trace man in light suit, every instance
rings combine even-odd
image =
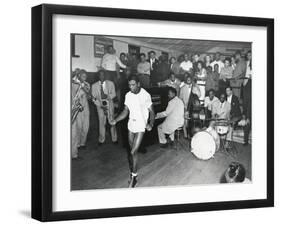
[[[224,119],[229,120],[230,118],[231,105],[230,103],[226,101],[226,94],[224,93],[223,92],[220,96],[219,100],[221,100],[214,103],[212,110],[212,117],[215,118],[220,119]]]
[[[168,141],[167,143],[166,135],[168,135],[173,144],[174,138],[174,133],[176,129],[183,126],[184,122],[184,105],[182,100],[177,97],[177,92],[175,88],[169,86],[168,90],[168,94],[169,102],[167,107],[165,111],[158,113],[157,112],[156,118],[161,118],[166,117],[165,121],[161,124],[158,127],[158,134],[160,145],[160,146],[164,148],[168,146]]]
[[[75,74],[76,74],[72,80],[72,101],[74,105],[78,103],[81,105],[82,109],[77,115],[73,122],[72,123],[72,159],[78,159],[78,149],[85,149],[86,147],[86,143],[89,127],[89,117],[90,115],[88,101],[88,93],[90,90],[90,85],[86,82],[87,76],[87,74],[85,70],[76,70]]]
[[[112,120],[114,117],[114,105],[113,100],[116,96],[116,94],[115,87],[113,82],[108,80],[105,80],[105,72],[100,70],[99,75],[99,81],[93,84],[92,87],[92,92],[93,100],[97,108],[97,110],[99,121],[99,145],[102,145],[105,141],[106,122]],[[112,142],[116,144],[117,142],[117,135],[116,126],[112,124],[110,129],[111,133]]]
[[[226,100],[226,95],[225,93],[221,93],[220,96],[219,101],[218,101],[213,104],[212,113],[212,117],[217,119],[221,119],[230,120],[231,104],[227,101]],[[225,146],[225,148],[230,148],[229,143],[229,142],[232,138],[232,127],[230,126],[228,126],[228,130],[226,136],[227,143],[226,141]]]
[[[182,83],[180,85],[179,95],[178,95],[181,100],[183,101],[184,105],[184,125],[183,129],[184,133],[184,138],[188,139],[188,130],[189,124],[188,126],[189,119],[190,114],[191,116],[190,107],[190,99],[191,93],[195,95],[197,95],[197,97],[200,97],[201,94],[198,86],[195,82],[194,84],[191,77],[189,74],[186,74],[185,83],[183,80]]]

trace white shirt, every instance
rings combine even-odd
[[[215,64],[218,64],[218,72],[220,73],[222,67],[224,67],[224,63],[220,60],[218,61],[214,60],[216,61],[213,61],[210,65],[214,71],[214,68]]]
[[[180,67],[185,71],[189,71],[192,67],[193,69],[193,65],[191,61],[183,61],[180,65]]]
[[[171,134],[172,133],[178,128],[184,125],[184,106],[183,101],[176,96],[173,99],[168,102],[168,105],[165,111],[158,113],[157,112],[156,118],[161,118],[166,117],[166,118],[162,125],[162,131],[167,134]]]
[[[103,56],[101,65],[105,70],[112,71],[116,71],[116,64],[117,64],[122,68],[126,68],[126,67],[120,60],[116,55],[107,53]]]
[[[252,69],[250,67],[250,61],[247,61],[247,65],[245,77],[248,78],[252,78]],[[248,81],[248,79],[244,79],[243,84],[245,87]]]
[[[185,84],[185,82],[181,82],[179,86],[181,89]]]
[[[204,107],[208,107],[206,108],[210,111],[212,111],[213,104],[218,101],[220,100],[218,98],[214,96],[212,100],[211,100],[209,96],[207,96],[206,98],[205,96]]]
[[[232,95],[228,97],[227,98],[227,103],[228,101],[231,105],[232,98]]]
[[[153,69],[153,63],[154,63],[156,58],[152,58],[154,59],[150,58],[150,67],[152,71]]]
[[[106,92],[106,85],[104,80],[101,84],[101,81],[99,81],[101,86],[102,86],[103,92]]]
[[[214,116],[216,114],[218,115],[219,119],[229,119],[229,118],[231,107],[230,103],[229,103],[226,101],[225,100],[222,104],[219,100],[218,102],[214,102],[212,108],[212,115]]]
[[[145,90],[146,89],[141,88],[139,93],[135,94],[131,92],[131,91],[126,94],[125,98],[125,102],[124,104],[128,107],[129,111],[129,117],[128,128],[131,132],[135,133],[140,132],[144,132],[146,127],[147,122],[149,115],[149,110],[147,110],[151,107],[152,103],[150,94]]]

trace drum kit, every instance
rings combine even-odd
[[[229,120],[221,119],[212,119],[208,128],[200,131],[195,134],[192,138],[191,143],[191,152],[199,159],[204,160],[208,160],[214,157],[214,154],[218,151],[219,151],[221,146],[222,146],[222,150],[225,150],[225,139],[222,138],[226,136],[227,132],[228,134],[229,127],[231,123]]]

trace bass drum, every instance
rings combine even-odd
[[[206,130],[206,132],[210,133],[214,139],[216,143],[216,151],[218,151],[220,147],[220,137],[219,135],[214,128],[210,127],[209,126]]]
[[[191,152],[199,159],[203,160],[207,160],[213,157],[217,149],[217,145],[215,140],[214,138],[209,132],[205,131],[199,131],[201,132],[197,132],[193,137],[191,141]]]

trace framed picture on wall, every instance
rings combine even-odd
[[[102,36],[96,36],[94,39],[94,53],[95,57],[104,57],[102,56],[106,53],[106,49],[109,47],[107,46],[111,46],[113,45],[113,41],[112,40]]]
[[[274,19],[165,12],[43,4],[32,8],[32,217],[41,221],[47,221],[127,216],[266,207],[272,207],[274,203],[274,61]]]

